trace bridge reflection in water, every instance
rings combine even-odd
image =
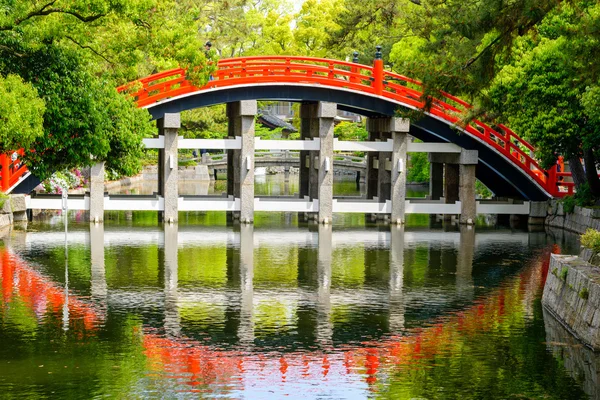
[[[426,365],[466,344],[470,337],[523,324],[513,317],[518,314],[531,315],[536,296],[544,281],[543,256],[517,274],[493,277],[504,272],[497,269],[491,272],[473,269],[494,258],[506,268],[517,265],[509,259],[523,249],[535,247],[545,241],[545,233],[481,231],[465,226],[454,232],[405,230],[401,225],[388,230],[334,231],[327,224],[311,232],[296,230],[255,231],[253,225],[241,225],[238,232],[222,229],[196,231],[190,227],[164,226],[164,230],[142,229],[125,230],[91,224],[89,229],[69,232],[69,247],[90,246],[90,291],[77,284],[77,270],[71,275],[73,291],[66,296],[56,270],[35,268],[16,254],[39,254],[60,244],[61,232],[30,232],[11,244],[12,249],[0,248],[3,307],[8,307],[17,296],[41,319],[44,313],[66,307],[69,312],[69,329],[77,333],[82,342],[106,329],[111,310],[137,314],[143,323],[132,328],[141,339],[149,378],[168,382],[160,385],[166,393],[189,392],[231,396],[293,393],[304,382],[311,385],[332,384],[339,386],[318,393],[336,393],[345,398],[344,390],[383,390],[403,367]],[[159,275],[134,286],[121,278],[133,271],[118,256],[143,243],[158,245]],[[415,266],[423,257],[429,270],[454,277],[454,284],[421,285]],[[362,247],[362,273],[350,275],[355,247]],[[281,256],[294,257],[296,265],[270,276],[268,269],[282,267]],[[284,251],[271,257],[272,265],[264,265],[261,251],[283,247]],[[211,265],[222,263],[223,277],[210,276]],[[194,269],[185,267],[190,249],[196,249]],[[223,255],[211,251],[221,243],[228,243]],[[493,284],[483,289],[476,283],[488,279]],[[206,313],[202,321],[192,313]],[[497,254],[504,252],[505,258],[498,261]],[[370,326],[351,326],[367,322]]]

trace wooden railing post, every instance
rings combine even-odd
[[[559,191],[558,189],[557,182],[557,169],[556,165],[554,165],[546,172],[548,172],[547,185],[547,191],[554,197],[556,197]]]
[[[351,83],[355,83],[357,82],[357,78],[354,75],[355,74],[357,74],[359,70],[360,69],[356,66],[352,66],[350,70],[350,71],[352,74],[349,79],[349,80]],[[352,62],[356,64],[358,63],[358,56],[359,54],[356,50],[353,54],[353,58]]]
[[[375,55],[374,63],[373,68],[373,85],[374,91],[376,95],[382,95],[383,91],[383,67],[384,67],[383,63],[381,50],[381,46],[376,46],[377,51]]]
[[[0,169],[1,167],[0,174],[1,178],[0,183],[0,191],[5,192],[9,189],[10,173],[9,167],[10,165],[10,158],[5,154],[0,154]]]

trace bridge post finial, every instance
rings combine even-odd
[[[377,45],[376,48],[375,59],[377,60],[382,59],[382,54],[381,49],[382,51],[382,47],[381,45]]]
[[[354,51],[353,54],[353,58],[352,62],[354,63],[358,63],[359,62],[358,55],[359,57],[359,53],[358,51]]]

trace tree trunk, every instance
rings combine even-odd
[[[590,188],[591,193],[596,199],[600,198],[600,180],[596,168],[596,162],[594,154],[592,149],[585,149],[584,154],[585,176]]]
[[[574,180],[576,191],[586,182],[585,174],[581,162],[579,158],[575,156],[568,159],[569,165],[572,174],[573,182]]]

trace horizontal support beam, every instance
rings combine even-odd
[[[319,200],[289,198],[262,198],[256,197],[254,201],[254,211],[275,212],[319,212]],[[227,198],[203,197],[188,197],[184,196],[178,198],[178,205],[179,211],[240,211],[240,199],[231,196]],[[119,194],[118,198],[104,196],[104,210],[109,211],[164,211],[164,199],[160,196],[153,198],[142,198],[132,195],[129,199]],[[376,200],[347,200],[333,199],[333,213],[362,213],[385,214],[391,213],[391,202],[380,203]],[[406,200],[405,207],[405,214],[461,214],[461,202],[457,201],[453,204],[444,204],[439,201],[431,200]],[[530,215],[530,201],[519,204],[494,202],[476,201],[476,214],[503,214]],[[25,196],[27,209],[62,210],[62,199],[59,195],[55,197],[37,197]],[[89,210],[90,205],[89,196],[72,198],[67,199],[68,210]]]
[[[145,138],[142,140],[145,147],[148,148],[155,148],[160,149],[164,148],[164,137],[165,136],[161,135],[157,138]]]
[[[238,136],[233,139],[184,139],[180,137],[178,141],[178,148],[183,149],[241,149],[241,137]]]
[[[230,196],[226,198],[198,197],[191,198],[189,197],[178,197],[178,210],[181,211],[240,211],[240,199]]]
[[[255,141],[255,150],[305,150],[318,151],[320,148],[320,138],[315,138],[311,140],[264,140],[256,136]]]
[[[341,141],[337,139],[334,139],[334,151],[353,151],[376,152],[393,152],[393,140],[389,139],[385,142],[367,141]]]
[[[279,199],[257,198],[254,199],[254,210],[257,211],[280,212],[319,212],[319,204],[318,200],[314,200],[310,201],[307,196],[303,199],[297,199],[293,198],[287,199]]]
[[[416,143],[408,142],[407,152],[415,152],[438,153],[460,153],[462,148],[459,146],[452,143]]]
[[[530,215],[530,202],[525,202],[522,204],[496,203],[488,203],[477,201],[476,204],[476,214],[503,214],[526,215]]]

